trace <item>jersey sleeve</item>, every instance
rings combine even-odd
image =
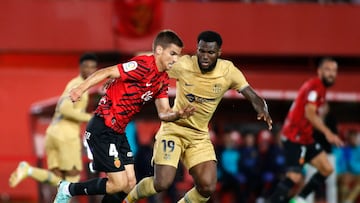
[[[140,61],[133,60],[125,63],[119,64],[117,66],[120,73],[120,80],[125,81],[136,81],[140,80],[149,72],[149,68],[146,68],[146,66],[142,66],[142,62]]]
[[[228,77],[230,82],[231,80],[230,89],[233,89],[239,91],[243,90],[245,87],[249,86],[249,85],[245,77],[242,72],[231,63],[229,69]]]
[[[75,108],[75,106],[68,95],[71,89],[79,85],[81,83],[77,80],[72,80],[74,81],[69,82],[65,89],[65,90],[58,102],[58,110],[62,115],[63,116],[69,119],[70,119],[81,122],[86,122],[90,120],[92,116],[92,114],[85,112],[80,109]]]
[[[68,97],[62,97],[59,102],[59,112],[65,117],[69,119],[75,120],[81,122],[87,122],[91,119],[92,115],[79,109],[74,108],[75,105],[72,102]]]
[[[165,77],[167,78],[163,80],[163,83],[159,92],[156,96],[156,99],[164,98],[168,98],[168,94],[169,82],[169,77]]]
[[[320,93],[320,88],[313,82],[311,82],[309,86],[308,92],[306,96],[306,103],[316,104],[314,105],[318,106],[320,98],[319,98],[321,94]]]

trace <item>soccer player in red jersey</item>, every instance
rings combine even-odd
[[[306,81],[299,90],[296,98],[291,107],[285,120],[282,132],[283,143],[285,148],[286,161],[287,169],[286,178],[278,184],[274,192],[270,198],[270,203],[278,203],[285,202],[288,198],[287,196],[289,191],[294,185],[299,183],[302,179],[302,168],[305,163],[309,163],[315,167],[318,171],[311,178],[297,197],[292,199],[291,202],[296,203],[302,203],[307,196],[333,172],[333,167],[327,158],[326,152],[322,149],[321,145],[314,140],[313,135],[313,129],[317,129],[324,134],[329,143],[339,146],[343,145],[341,139],[328,128],[324,123],[322,119],[318,114],[318,108],[325,103],[326,89],[334,84],[337,74],[338,64],[333,58],[325,58],[320,61],[317,71],[318,77],[312,78]]]
[[[127,193],[133,188],[136,183],[134,168],[134,158],[124,132],[126,126],[133,116],[138,113],[143,105],[151,100],[155,100],[155,104],[157,109],[159,118],[163,121],[174,121],[181,118],[186,118],[194,113],[194,108],[190,105],[176,111],[171,110],[167,94],[169,82],[169,78],[167,72],[177,60],[181,52],[183,45],[182,41],[173,31],[167,30],[159,32],[154,40],[153,45],[153,54],[137,56],[133,58],[128,62],[98,70],[82,83],[70,92],[70,97],[73,102],[78,101],[80,97],[86,90],[105,79],[109,78],[114,80],[108,86],[105,94],[101,99],[93,117],[88,124],[85,134],[87,141],[93,155],[94,159],[93,165],[95,170],[106,172],[107,178],[96,178],[85,182],[73,183],[62,181],[59,185],[57,195],[54,202],[59,203],[66,203],[70,200],[72,196],[83,195],[105,195],[104,200],[108,196],[121,192]],[[109,201],[103,200],[104,203]]]

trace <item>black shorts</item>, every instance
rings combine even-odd
[[[296,172],[301,173],[303,168],[304,164],[309,162],[321,152],[323,151],[323,149],[320,144],[316,142],[312,144],[309,144],[305,145],[292,142],[288,140],[283,140],[283,145],[284,145],[286,161],[287,171],[292,171]]]
[[[85,136],[93,156],[93,166],[96,171],[109,172],[116,172],[125,170],[124,166],[130,164],[134,164],[134,158],[129,144],[127,138],[125,134],[120,134],[105,125],[103,118],[96,116],[94,116],[89,122],[86,129]]]

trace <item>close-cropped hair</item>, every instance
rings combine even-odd
[[[81,64],[85,61],[87,60],[91,60],[97,62],[98,60],[97,56],[93,53],[85,53],[80,57],[79,62],[79,64]]]
[[[153,51],[156,47],[157,46],[161,46],[162,48],[166,48],[172,44],[174,44],[179,47],[182,48],[183,48],[183,42],[180,38],[174,31],[170,30],[161,30],[163,31],[159,32],[154,40],[153,45]]]
[[[330,57],[324,57],[320,59],[318,65],[318,67],[320,67],[326,62],[333,62],[337,64],[337,62],[334,58]]]
[[[222,46],[222,39],[219,33],[216,33],[218,32],[207,30],[209,31],[204,31],[199,34],[197,41],[197,43],[201,40],[205,42],[216,42],[219,48]]]

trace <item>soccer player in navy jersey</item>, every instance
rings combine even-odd
[[[83,195],[105,195],[104,198],[120,192],[127,193],[133,188],[136,183],[134,168],[134,159],[128,142],[124,132],[126,126],[134,115],[139,112],[142,106],[149,101],[154,100],[158,113],[159,118],[163,121],[174,121],[181,118],[186,118],[192,115],[195,109],[190,104],[176,111],[172,110],[169,104],[168,95],[169,78],[167,72],[178,59],[183,47],[183,43],[177,34],[169,30],[162,30],[155,38],[153,44],[153,54],[137,56],[133,58],[128,62],[98,70],[82,83],[70,92],[70,97],[73,102],[77,102],[81,96],[86,90],[105,79],[114,79],[108,86],[105,94],[100,100],[94,116],[90,121],[85,132],[85,136],[94,158],[93,166],[95,170],[106,172],[107,178],[96,178],[85,182],[73,183],[63,181],[59,184],[57,196],[55,198],[54,202],[59,203],[68,202],[72,196]],[[102,202],[109,202],[106,199]]]
[[[292,199],[291,202],[296,203],[303,203],[305,198],[333,172],[333,167],[327,158],[326,152],[322,149],[321,145],[314,140],[313,131],[315,128],[324,134],[329,143],[339,146],[343,145],[342,140],[326,126],[318,113],[318,108],[324,104],[326,95],[326,89],[334,84],[337,74],[338,64],[333,58],[325,58],[320,61],[317,71],[318,76],[310,79],[304,83],[298,92],[297,96],[290,109],[284,123],[282,131],[282,137],[285,150],[287,170],[286,178],[280,182],[269,200],[272,203],[281,203],[287,201],[289,191],[294,185],[299,183],[302,179],[302,169],[305,163],[309,163],[315,167],[318,171],[311,178],[301,191],[298,196]]]

